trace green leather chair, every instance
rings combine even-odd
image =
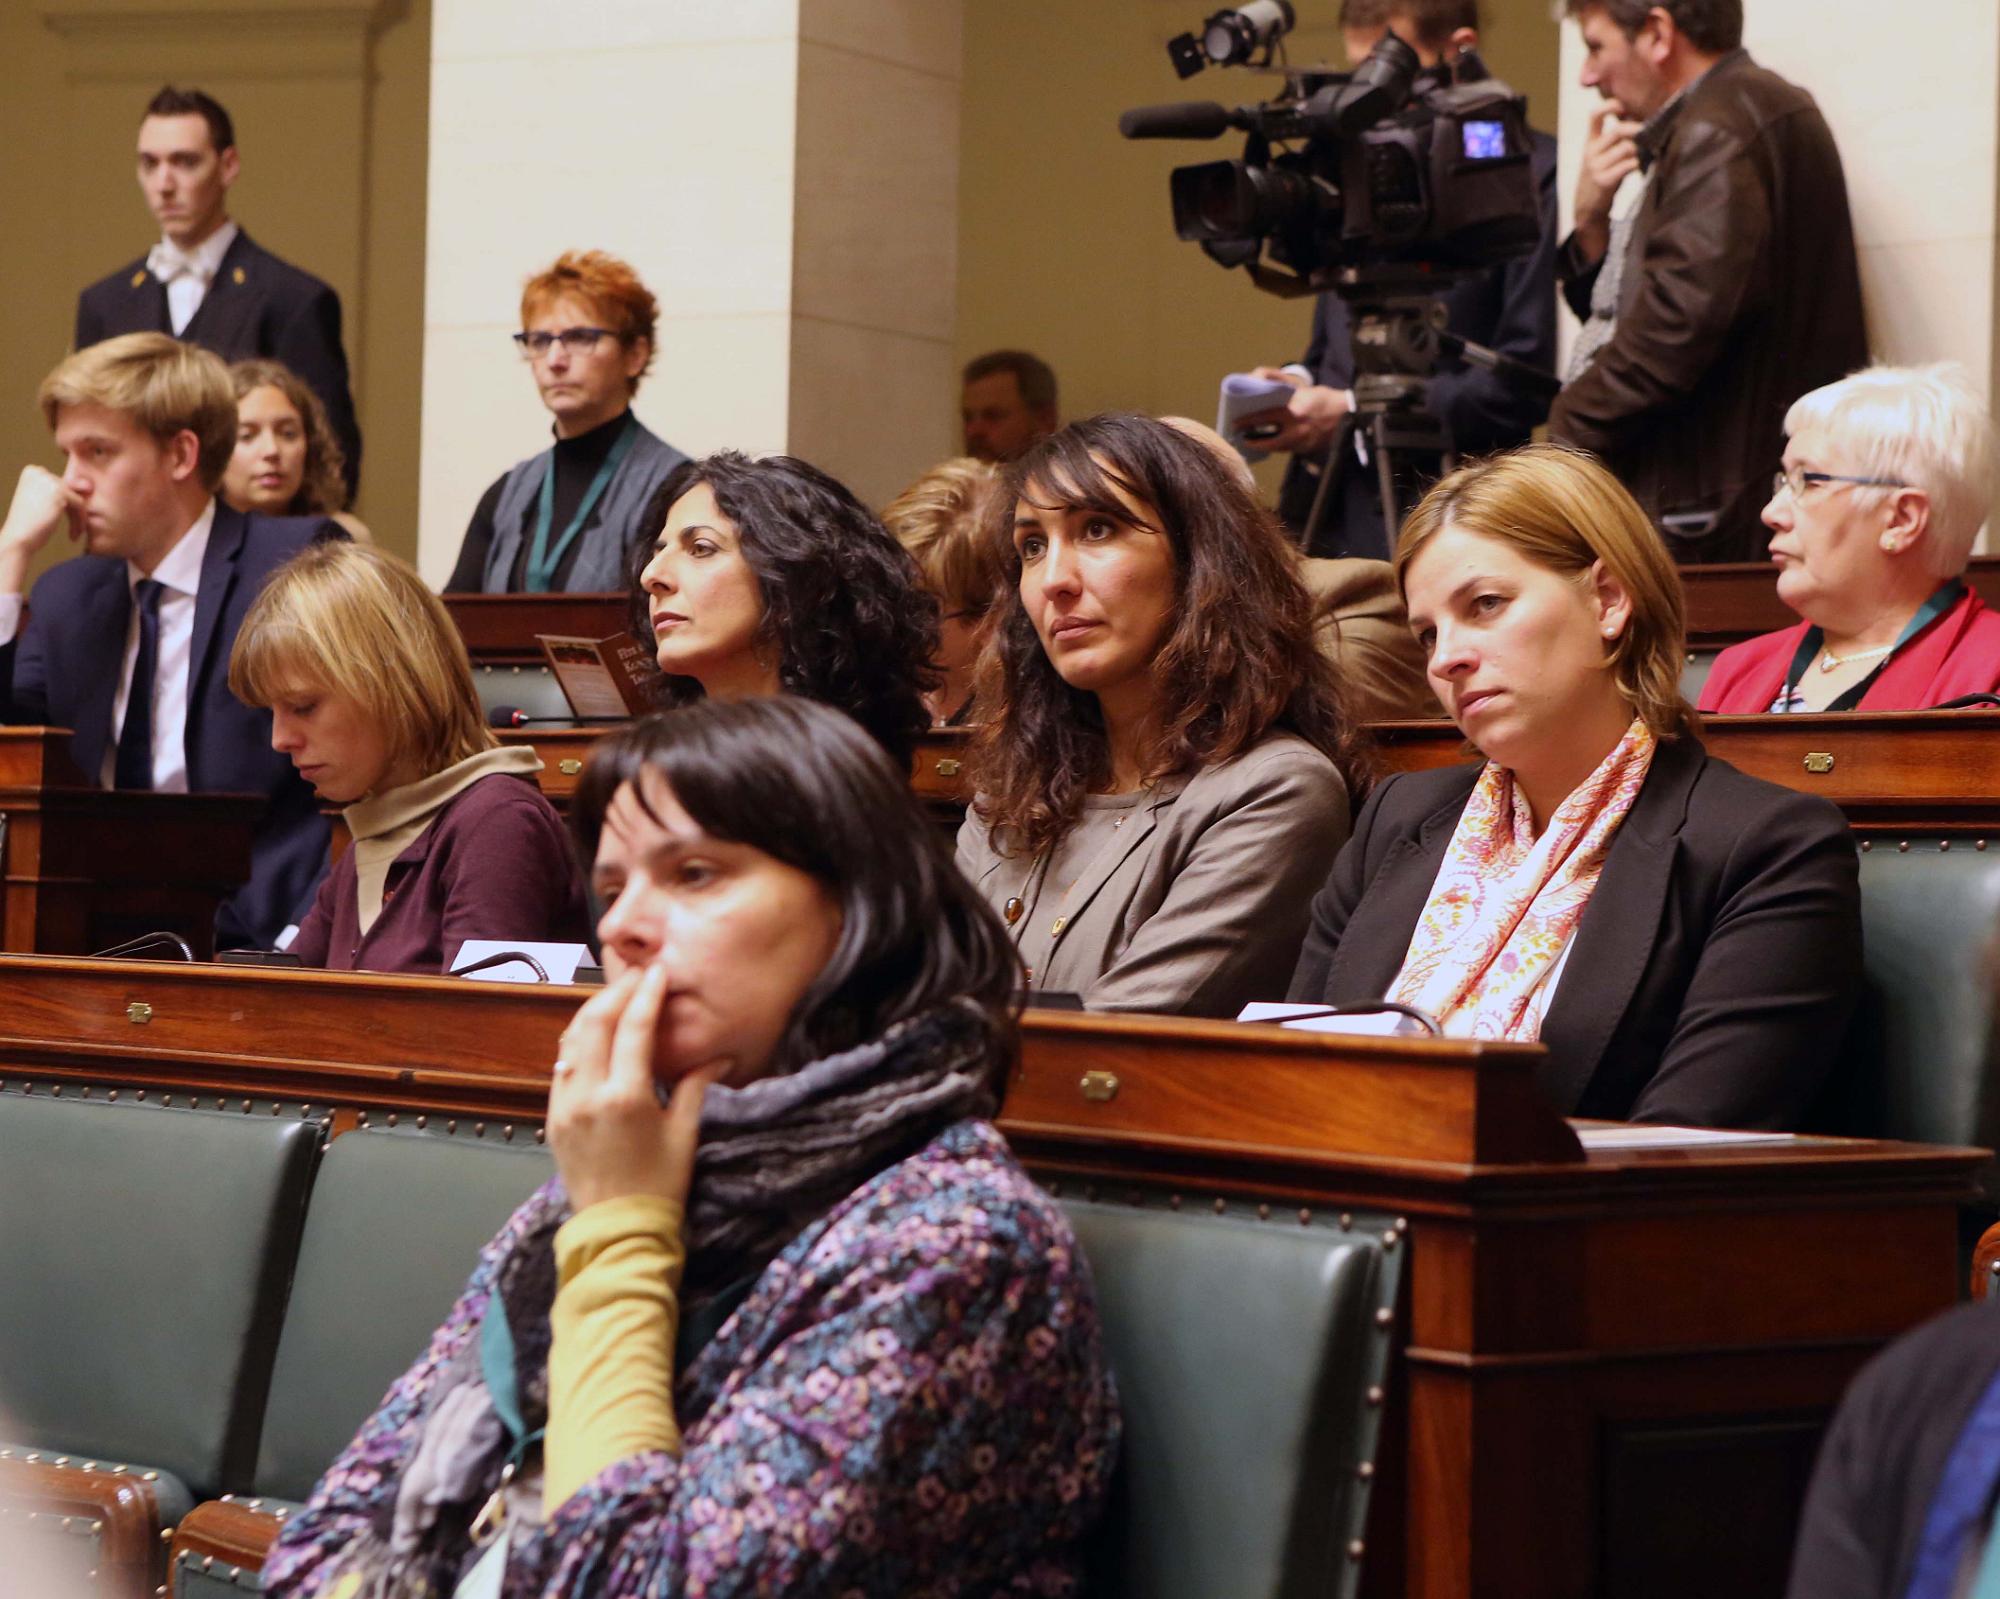
[[[1860,858],[1866,992],[1859,1008],[1833,1122],[1843,1130],[1869,1136],[1994,1148],[2000,1141],[2000,1092],[1987,1047],[1994,987],[1988,953],[2000,923],[2000,846],[1980,851],[1970,838],[1865,840]]]
[[[246,1486],[251,1478],[285,1300],[324,1127],[317,1121],[166,1108],[156,1103],[58,1097],[46,1092],[0,1094],[0,1407],[8,1458],[75,1472],[120,1499],[150,1496],[153,1525],[143,1556],[108,1550],[102,1564],[158,1566],[158,1532],[195,1501]]]
[[[1381,1216],[1314,1213],[1302,1224],[1299,1210],[1191,1199],[1177,1207],[1169,1195],[1120,1193],[1062,1200],[1092,1268],[1125,1426],[1113,1514],[1094,1552],[1091,1592],[1160,1599],[1331,1599],[1355,1593],[1365,1549],[1365,1522],[1405,1248],[1399,1224]]]
[[[469,1278],[480,1251],[513,1212],[555,1170],[551,1155],[535,1144],[474,1136],[469,1122],[457,1136],[415,1130],[359,1129],[333,1140],[314,1185],[287,1313],[278,1348],[253,1481],[238,1500],[278,1521],[309,1494],[317,1479],[380,1403],[390,1385],[421,1353]],[[201,1554],[197,1544],[178,1543],[171,1576],[176,1599],[201,1599],[258,1589],[257,1571]],[[199,1538],[200,1510],[183,1528],[184,1537]]]

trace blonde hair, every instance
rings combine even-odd
[[[235,449],[237,422],[235,396],[226,365],[214,354],[155,331],[116,336],[72,353],[42,380],[37,397],[49,428],[55,428],[60,408],[94,404],[127,415],[164,447],[182,431],[193,432],[198,442],[198,471],[202,485],[212,492],[221,481]]]
[[[321,400],[300,376],[283,363],[272,359],[250,358],[234,362],[229,369],[234,395],[239,402],[255,390],[266,386],[277,390],[299,415],[306,447],[301,487],[284,515],[322,514],[329,515],[347,509],[347,497],[343,474],[346,460]]]
[[[1962,574],[1990,508],[1996,476],[1993,421],[1965,366],[1953,361],[1918,367],[1872,366],[1801,396],[1789,409],[1784,426],[1789,437],[1808,431],[1821,435],[1843,470],[1907,485],[1925,493],[1930,509],[1924,557],[1938,579]],[[1854,493],[1883,492],[1862,484]]]
[[[1686,647],[1681,578],[1656,530],[1625,487],[1594,456],[1555,445],[1533,445],[1464,465],[1434,485],[1405,521],[1394,556],[1395,579],[1407,602],[1407,574],[1414,557],[1426,542],[1448,527],[1504,542],[1537,565],[1579,579],[1599,560],[1631,599],[1631,616],[1620,638],[1607,643],[1607,661],[1621,695],[1657,738],[1693,735],[1700,724],[1679,686]]]
[[[943,601],[947,611],[964,612],[970,620],[983,616],[991,607],[1000,581],[980,532],[998,482],[998,467],[966,456],[945,461],[923,473],[882,510],[881,519],[889,530],[918,561],[927,587]]]
[[[465,647],[444,606],[407,564],[375,547],[329,539],[306,548],[274,573],[249,610],[239,630],[230,661],[229,688],[242,702],[262,708],[300,694],[329,692],[348,698],[388,733],[392,764],[411,761],[425,777],[498,744],[482,716]]]

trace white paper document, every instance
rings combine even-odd
[[[1596,1150],[1708,1147],[1795,1141],[1800,1135],[1790,1133],[1747,1131],[1656,1125],[1603,1124],[1577,1126],[1575,1130],[1584,1150]]]
[[[452,971],[455,975],[468,966],[496,955],[518,952],[531,956],[547,973],[547,981],[560,984],[572,983],[579,966],[590,953],[586,944],[515,940],[466,940],[453,961]],[[469,974],[469,980],[500,982],[534,983],[545,980],[525,960],[515,959]]]
[[[1271,1023],[1299,1030],[1358,1036],[1425,1036],[1425,1030],[1413,1019],[1398,1012],[1378,1012],[1341,1016],[1314,1015],[1326,1008],[1319,1005],[1261,1002],[1253,1002],[1243,1007],[1236,1017],[1237,1021]]]

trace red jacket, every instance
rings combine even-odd
[[[1960,600],[1899,652],[1869,687],[1856,709],[1877,711],[1929,709],[1969,693],[2000,692],[2000,614],[1988,609],[1970,588]],[[1810,624],[1804,622],[1736,644],[1719,654],[1699,697],[1699,709],[1705,713],[1752,714],[1768,711],[1784,685],[1785,674]]]

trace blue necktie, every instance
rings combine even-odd
[[[149,790],[153,788],[153,747],[152,710],[158,658],[159,607],[164,585],[146,578],[134,585],[140,625],[139,641],[115,763],[115,787],[119,789]]]

